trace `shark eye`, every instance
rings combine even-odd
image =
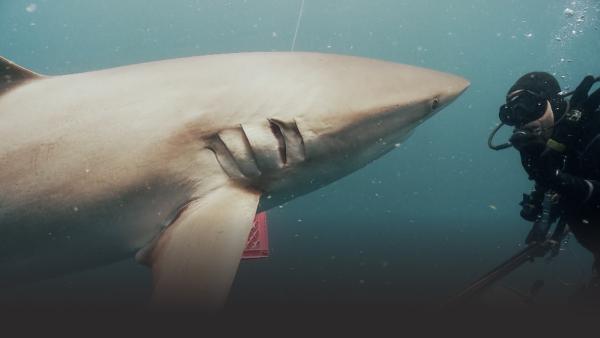
[[[439,99],[440,98],[436,97],[432,100],[431,107],[432,111],[437,109],[438,107],[439,109]]]

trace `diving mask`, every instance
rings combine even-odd
[[[539,119],[543,115],[546,110],[547,104],[547,99],[544,97],[532,91],[526,90],[522,90],[509,97],[508,95],[506,104],[500,106],[499,113],[499,118],[505,125],[512,126],[521,126],[532,121]]]

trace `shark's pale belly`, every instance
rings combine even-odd
[[[81,200],[77,203],[68,203],[61,205],[53,205],[53,210],[46,210],[39,205],[31,204],[9,210],[0,208],[0,284],[12,284],[40,280],[79,270],[92,268],[133,257],[138,250],[149,243],[168,223],[174,216],[178,209],[190,197],[185,190],[177,191],[157,186],[147,186],[142,189],[118,196],[113,199],[102,201],[89,201]]]

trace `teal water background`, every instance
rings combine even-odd
[[[419,128],[401,147],[361,170],[329,186],[269,211],[272,258],[242,263],[229,299],[232,304],[267,302],[293,303],[310,302],[408,302],[436,304],[518,249],[530,226],[518,217],[520,196],[532,187],[521,168],[516,151],[493,152],[486,147],[486,138],[497,122],[497,111],[509,86],[523,73],[539,69],[555,73],[564,87],[574,87],[585,74],[600,74],[600,5],[597,1],[545,0],[463,0],[459,1],[351,0],[306,0],[295,46],[296,50],[358,55],[417,65],[458,74],[471,80],[471,88],[461,98]],[[300,8],[301,0],[164,1],[152,0],[42,0],[36,1],[0,0],[0,55],[43,74],[59,75],[175,57],[247,51],[290,51]],[[150,293],[150,272],[130,261],[10,291],[13,298],[54,300],[145,303]],[[522,269],[502,284],[525,291],[536,278],[544,279],[547,285],[541,301],[552,303],[564,301],[564,297],[589,276],[591,257],[572,239],[561,256],[552,263],[539,262]],[[575,11],[573,16],[565,14],[567,7]]]

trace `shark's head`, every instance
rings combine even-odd
[[[262,102],[256,107],[251,107],[253,120],[241,123],[241,127],[221,131],[212,146],[222,166],[229,175],[263,191],[262,210],[268,208],[323,186],[362,167],[391,150],[408,136],[414,128],[453,101],[469,86],[469,82],[458,76],[422,68],[361,58],[307,54],[293,65],[271,61],[270,69],[277,69],[267,76],[277,76],[277,81],[261,80],[262,72],[254,77],[252,93],[247,96],[259,95],[254,91],[268,90],[272,95],[268,102]],[[277,86],[271,87],[265,84],[275,82]]]

